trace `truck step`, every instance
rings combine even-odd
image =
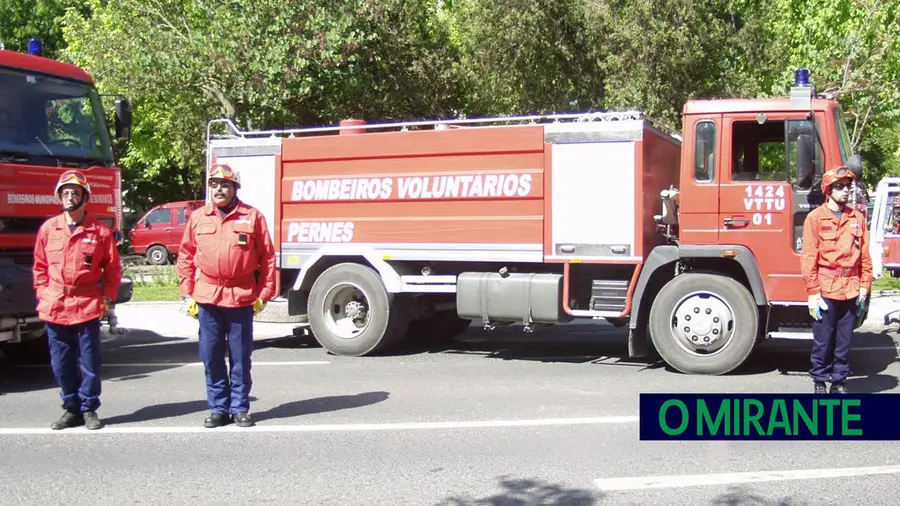
[[[626,305],[626,301],[629,284],[629,280],[592,280],[592,293],[590,303],[591,309],[595,311],[621,311],[625,309]]]

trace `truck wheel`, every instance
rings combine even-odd
[[[404,336],[408,321],[407,316],[400,311],[398,305],[403,299],[388,293],[378,273],[367,266],[354,263],[342,263],[329,268],[320,275],[311,288],[308,310],[310,328],[316,340],[325,348],[336,355],[351,356],[363,356],[382,351],[395,344]]]
[[[159,245],[155,245],[148,249],[146,256],[148,262],[152,265],[164,265],[168,263],[169,259],[169,254],[168,250],[164,247]]]
[[[668,364],[682,373],[716,375],[726,374],[741,365],[751,353],[756,343],[759,322],[758,309],[749,291],[734,279],[718,275],[689,273],[677,276],[660,290],[650,310],[649,323],[652,342],[661,356]]]

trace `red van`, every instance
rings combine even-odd
[[[204,201],[186,201],[172,202],[159,205],[147,212],[135,225],[129,233],[130,244],[135,254],[145,255],[149,263],[155,265],[163,265],[176,258],[186,223],[192,211],[204,205]]]

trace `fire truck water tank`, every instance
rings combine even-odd
[[[562,274],[535,274],[515,273],[503,274],[495,272],[463,272],[458,276],[456,288],[457,313],[462,318],[497,323],[503,322],[548,323],[566,322],[572,319],[562,309]]]
[[[339,135],[348,135],[366,133],[366,129],[365,127],[366,123],[364,120],[356,119],[346,119],[341,121],[340,121],[339,125],[343,128],[339,131]],[[357,128],[345,128],[347,127],[359,127]]]

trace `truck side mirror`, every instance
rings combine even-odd
[[[126,98],[123,97],[115,102],[115,129],[117,138],[127,140],[131,138],[132,115],[132,107],[130,101]]]
[[[846,165],[853,172],[856,177],[857,181],[862,181],[863,170],[862,158],[858,153],[849,158]]]

